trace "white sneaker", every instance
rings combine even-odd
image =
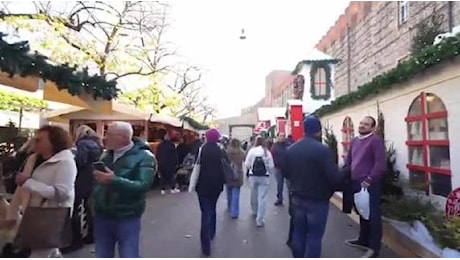
[[[369,248],[366,252],[361,258],[375,258],[374,250],[370,249]]]
[[[179,191],[176,187],[176,189],[171,189],[171,194],[175,194],[180,192],[180,189]]]
[[[166,191],[165,190],[161,190],[161,195],[165,195]]]

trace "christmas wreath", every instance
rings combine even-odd
[[[310,91],[312,99],[317,100],[327,100],[331,98],[331,90],[333,86],[331,76],[331,69],[329,65],[330,63],[322,61],[312,62],[310,73]],[[324,69],[326,76],[326,90],[325,94],[321,95],[320,93],[315,93],[317,92],[317,88],[315,86],[316,79],[316,75],[319,69]]]

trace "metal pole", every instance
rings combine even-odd
[[[347,25],[347,93],[350,93],[351,91],[351,41],[350,36],[351,34],[349,25]]]
[[[22,126],[23,112],[23,108],[21,105],[19,112],[19,119],[18,128],[18,132],[20,135]]]

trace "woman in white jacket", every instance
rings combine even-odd
[[[61,128],[56,126],[44,126],[38,130],[35,139],[35,154],[29,157],[23,171],[17,175],[16,182],[18,186],[8,211],[5,226],[12,226],[20,220],[17,217],[19,209],[23,211],[29,206],[36,207],[61,207],[72,208],[74,203],[74,184],[77,173],[76,165],[73,154],[70,150],[72,143],[71,137],[68,132]],[[59,255],[59,248],[51,248],[49,249],[33,250],[30,257],[33,258],[44,258]],[[47,201],[42,205],[44,200]]]
[[[257,227],[263,227],[265,223],[266,200],[269,183],[269,177],[274,168],[274,164],[272,156],[266,146],[265,139],[259,136],[255,141],[254,147],[249,150],[245,161],[245,165],[249,171],[249,180],[251,192],[251,204],[252,214],[255,218]]]

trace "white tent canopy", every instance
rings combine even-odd
[[[276,124],[276,119],[279,117],[285,117],[286,109],[287,108],[281,107],[266,107],[262,108],[258,108],[258,121],[270,121],[271,125]]]

